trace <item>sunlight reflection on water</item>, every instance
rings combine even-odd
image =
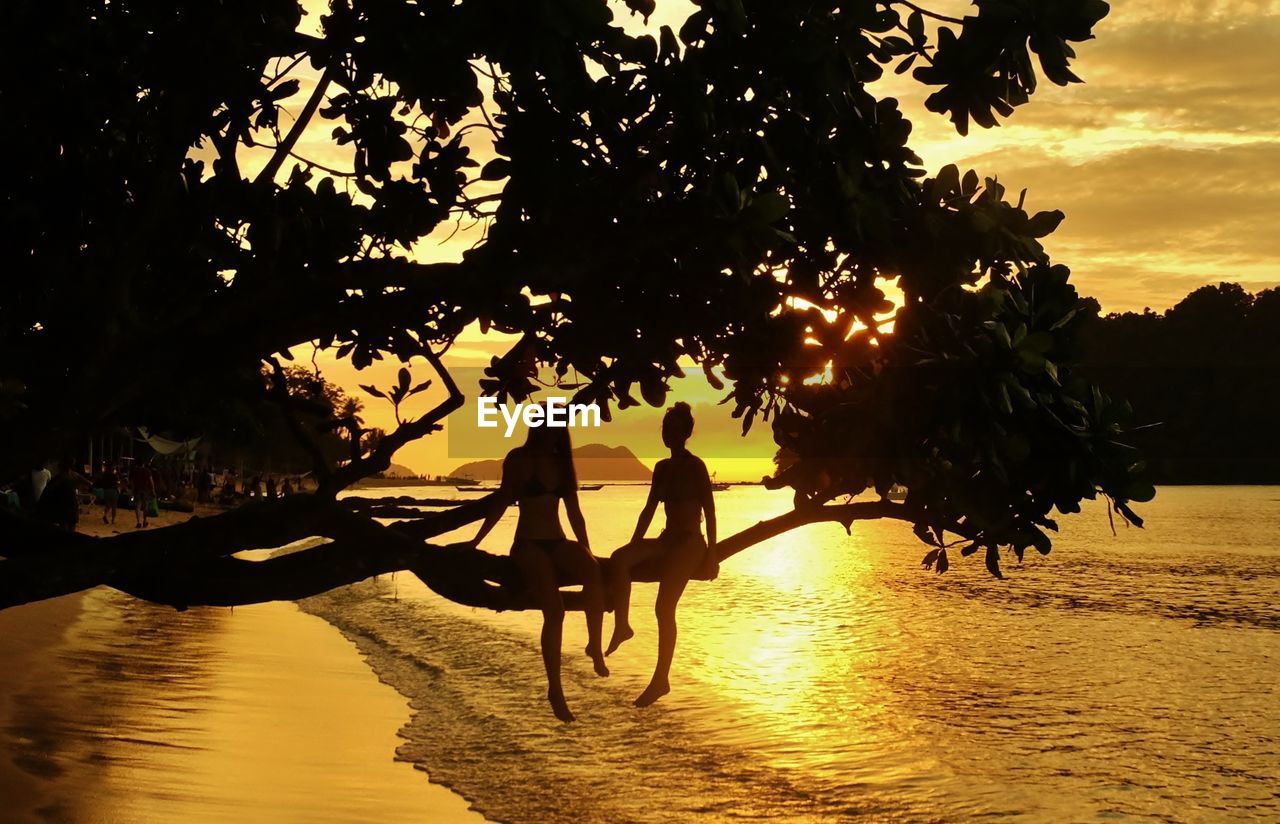
[[[597,681],[585,660],[570,656],[565,687],[580,722],[566,730],[545,709],[535,614],[490,615],[443,602],[405,575],[305,602],[354,637],[381,677],[410,697],[417,713],[402,752],[500,820],[678,820],[697,812],[715,819],[844,817],[908,821],[1005,816],[1054,821],[1115,817],[1173,821],[1280,819],[1280,560],[1280,490],[1243,488],[1168,488],[1142,510],[1149,528],[1112,534],[1101,506],[1065,519],[1053,555],[1006,563],[1008,581],[995,581],[974,558],[956,562],[943,577],[919,569],[924,549],[902,524],[808,527],[726,561],[719,582],[692,584],[684,597],[672,694],[650,712],[628,706],[646,682],[654,655],[653,585],[635,587],[637,638],[610,659],[614,677]],[[594,545],[600,554],[628,538],[644,488],[608,487],[582,497]],[[717,496],[723,535],[785,509],[787,496],[755,488],[734,488]],[[571,616],[564,649],[579,651],[586,639],[579,616]],[[515,520],[509,515],[485,546],[501,552]]]

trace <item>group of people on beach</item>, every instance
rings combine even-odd
[[[588,631],[587,653],[600,677],[610,674],[604,659],[635,634],[628,621],[632,570],[644,562],[657,563],[662,570],[655,610],[658,623],[658,661],[650,683],[634,702],[639,707],[649,706],[670,691],[669,676],[677,638],[676,607],[691,577],[716,577],[716,519],[712,483],[704,463],[686,448],[695,426],[690,406],[680,401],[667,410],[662,423],[662,441],[671,453],[655,467],[647,501],[639,516],[631,541],[611,555],[606,576],[592,553],[579,498],[568,428],[530,427],[526,442],[505,456],[496,506],[492,507],[472,543],[483,541],[512,503],[520,508],[510,555],[543,615],[541,646],[548,684],[547,698],[557,719],[574,721],[563,691],[560,668],[565,604],[559,581],[561,574],[579,582]],[[613,597],[615,616],[613,633],[606,648],[602,642],[606,582]],[[659,503],[664,505],[667,526],[657,538],[645,537]],[[562,502],[575,540],[566,537],[559,515]],[[706,535],[701,527],[705,515]]]
[[[219,503],[229,504],[241,499],[253,499],[260,498],[273,499],[291,495],[303,490],[303,481],[301,477],[285,476],[278,482],[274,475],[248,474],[241,480],[229,469],[224,470],[220,479],[211,467],[199,472],[196,479],[197,499],[201,502],[214,502],[214,488],[219,490],[216,499]]]
[[[246,499],[261,498],[274,499],[303,491],[303,478],[290,476],[248,475],[241,481],[229,468],[219,476],[210,468],[164,473],[149,459],[125,459],[101,461],[92,474],[72,459],[36,466],[17,482],[0,489],[0,505],[28,513],[39,520],[67,530],[77,529],[82,505],[100,505],[102,524],[115,524],[122,503],[135,513],[135,527],[141,529],[150,525],[150,520],[159,516],[162,499],[166,507],[188,512],[193,510],[191,495],[194,490],[196,502],[234,504]]]
[[[122,494],[129,495],[134,510],[137,528],[144,528],[149,525],[149,518],[159,516],[158,475],[149,462],[139,461],[133,462],[127,474],[123,473],[117,463],[103,461],[99,471],[90,484],[95,496],[102,503],[102,519],[104,524],[114,524],[117,516],[119,502]]]
[[[97,471],[87,478],[82,464],[78,469],[74,460],[68,458],[53,464],[42,463],[34,467],[16,483],[1,491],[0,502],[16,510],[27,512],[38,520],[66,530],[75,530],[78,525],[82,500],[101,503],[101,516],[104,524],[115,524],[121,497],[127,497],[135,510],[138,528],[146,527],[149,517],[158,513],[157,499],[158,475],[148,462],[134,462],[127,473],[115,461],[102,461]]]

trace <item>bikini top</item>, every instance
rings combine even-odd
[[[569,490],[568,485],[562,482],[560,485],[550,488],[544,485],[535,472],[522,489],[520,497],[525,498],[535,497],[550,494],[563,498]]]

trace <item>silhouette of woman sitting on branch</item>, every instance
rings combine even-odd
[[[660,461],[655,468],[647,501],[639,517],[631,542],[613,553],[609,567],[609,581],[614,600],[615,626],[606,654],[610,654],[635,634],[629,623],[629,605],[632,569],[644,562],[655,558],[661,566],[661,576],[655,609],[658,625],[658,659],[650,684],[634,702],[637,707],[648,706],[670,691],[669,676],[677,638],[676,608],[687,583],[702,568],[709,579],[715,577],[716,516],[711,481],[704,462],[687,450],[686,443],[693,433],[694,423],[690,405],[679,401],[666,412],[662,424],[662,438],[672,457]],[[656,539],[644,538],[660,501],[665,505],[666,527]],[[703,536],[701,525],[703,512],[706,516],[707,538]]]
[[[501,485],[494,503],[472,544],[478,544],[491,530],[511,504],[519,503],[519,515],[510,555],[543,614],[541,649],[548,682],[548,699],[557,718],[567,722],[575,720],[563,693],[560,668],[563,624],[565,609],[558,582],[561,572],[574,581],[581,581],[589,639],[586,654],[592,659],[597,675],[609,675],[601,649],[604,601],[600,567],[591,552],[584,518],[581,512],[569,430],[563,427],[530,426],[525,444],[510,451],[503,462]],[[576,541],[567,539],[560,523],[559,507],[562,500]]]

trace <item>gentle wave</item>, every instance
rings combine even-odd
[[[302,602],[354,639],[379,677],[408,697],[415,711],[398,754],[468,798],[488,817],[502,821],[652,821],[753,819],[915,821],[997,818],[1054,821],[1115,817],[1165,821],[1280,820],[1280,631],[1280,550],[1273,541],[1280,515],[1269,489],[1166,490],[1147,510],[1148,528],[1111,534],[1103,509],[1069,519],[1052,555],[1007,565],[1008,581],[994,581],[970,558],[942,577],[919,569],[921,548],[901,525],[865,524],[848,537],[839,529],[800,530],[728,561],[719,582],[691,586],[681,606],[681,635],[672,695],[646,712],[629,707],[653,661],[652,587],[636,587],[637,638],[611,659],[614,677],[597,680],[582,655],[566,655],[566,693],[580,721],[568,727],[553,720],[545,704],[535,613],[492,615],[443,602],[406,575],[362,584]],[[584,501],[598,548],[622,542],[643,499],[643,489],[605,489]],[[747,489],[720,495],[722,532],[731,532],[786,504],[770,492]],[[570,616],[564,649],[578,653],[584,641],[580,616]]]
[[[769,768],[730,748],[698,744],[699,732],[678,711],[660,707],[643,715],[630,708],[621,689],[596,678],[586,665],[567,664],[564,681],[579,722],[566,728],[551,716],[544,699],[545,684],[535,639],[488,626],[481,615],[472,620],[417,600],[393,600],[393,583],[383,579],[303,602],[304,609],[327,619],[354,640],[380,678],[409,698],[415,715],[403,732],[407,740],[397,754],[428,769],[433,779],[464,795],[485,816],[500,821],[677,821],[711,813],[744,820],[782,816],[795,820],[824,820],[835,814],[864,814],[893,819],[899,805],[888,800],[830,803],[795,785],[785,771]]]

